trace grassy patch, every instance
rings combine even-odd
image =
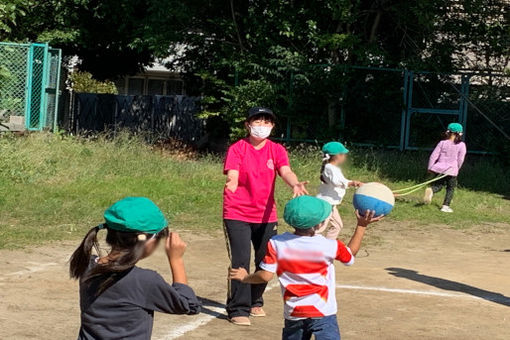
[[[210,231],[221,227],[221,207],[223,182],[222,161],[218,156],[204,156],[191,160],[183,160],[153,149],[134,138],[122,136],[113,141],[105,139],[85,140],[46,134],[33,134],[22,138],[6,135],[0,138],[0,248],[12,248],[46,241],[80,237],[89,228],[101,222],[104,209],[116,200],[129,195],[142,195],[152,198],[172,220],[171,224],[181,229]],[[453,205],[456,213],[448,215],[437,211],[443,194],[437,195],[432,206],[420,206],[419,201],[421,192],[398,202],[389,220],[408,221],[422,225],[433,224],[446,224],[456,228],[464,228],[474,224],[508,221],[510,216],[510,201],[503,199],[502,193],[510,191],[510,180],[504,176],[504,169],[489,159],[471,158],[459,180],[461,187],[456,193]],[[394,189],[412,185],[425,180],[426,154],[415,153],[403,154],[396,152],[355,150],[344,170],[348,177],[365,181],[382,181]],[[318,184],[318,173],[320,166],[320,155],[315,148],[291,148],[291,163],[301,179],[310,181],[310,191],[315,194]],[[278,179],[277,198],[281,209],[290,195],[289,189]],[[351,190],[340,210],[348,223],[352,223]]]

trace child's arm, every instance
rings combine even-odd
[[[346,178],[345,177],[340,169],[336,167],[328,167],[326,166],[322,174],[333,186],[337,187],[341,187],[345,189],[346,189],[351,186],[355,186],[355,183],[359,183],[356,181],[351,181]]]
[[[367,227],[371,223],[379,221],[385,216],[382,215],[374,218],[375,211],[366,211],[365,216],[361,216],[356,209],[357,222],[357,226],[353,235],[348,245],[349,249],[354,257],[358,252]]]
[[[158,273],[151,271],[144,272],[146,282],[141,287],[146,288],[141,306],[145,309],[174,314],[196,314],[200,312],[201,307],[201,303],[197,298],[192,288],[187,285],[187,279],[183,261],[183,257],[186,247],[186,243],[181,239],[177,233],[170,233],[165,242],[165,248],[173,278],[173,284],[169,285]]]
[[[184,265],[183,258],[184,253],[187,245],[180,237],[180,235],[172,231],[166,239],[165,248],[171,270],[174,284],[175,283],[187,284],[187,278]]]
[[[429,171],[432,167],[437,161],[439,157],[441,149],[441,142],[437,144],[435,148],[431,154],[429,158],[428,169]]]
[[[232,268],[229,272],[229,280],[236,280],[240,281],[244,283],[255,284],[261,284],[269,282],[274,277],[274,273],[267,271],[263,270],[259,270],[252,274],[248,274],[246,270],[242,267],[237,269]]]
[[[465,144],[462,143],[462,146],[459,151],[458,160],[458,169],[460,170],[464,162],[465,158],[467,152]]]

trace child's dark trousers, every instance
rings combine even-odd
[[[299,320],[285,320],[285,325],[282,337],[283,340],[310,340],[313,334],[316,340],[341,340],[336,314],[324,317],[318,318],[310,318]]]
[[[446,194],[444,200],[443,205],[450,206],[451,202],[453,198],[454,192],[457,185],[457,177],[455,176],[447,176],[443,178],[433,183],[432,182],[431,188],[434,193],[436,193],[440,191],[445,185],[446,187]]]

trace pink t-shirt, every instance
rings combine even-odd
[[[248,139],[242,139],[231,145],[228,150],[224,166],[224,174],[229,170],[239,170],[239,176],[238,188],[234,193],[225,188],[224,192],[223,213],[223,218],[243,221],[253,223],[260,223],[277,222],[277,217],[276,206],[274,198],[275,179],[278,171],[282,166],[288,166],[289,162],[287,153],[284,147],[277,143],[267,140],[266,144],[259,150],[255,149],[249,142]]]

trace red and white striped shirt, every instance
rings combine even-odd
[[[289,320],[295,320],[322,317],[336,314],[337,308],[335,293],[335,279],[334,260],[338,260],[346,265],[353,265],[354,257],[348,247],[338,240],[329,240],[321,235],[311,236],[299,236],[289,233],[285,233],[272,237],[268,244],[266,255],[260,265],[261,269],[277,274],[281,285],[284,302],[284,317]]]

